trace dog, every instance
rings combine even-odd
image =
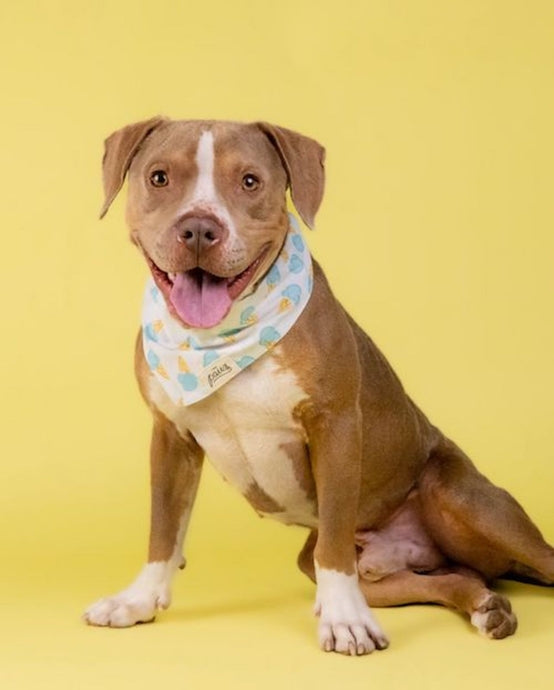
[[[321,649],[359,656],[388,647],[389,641],[369,608],[421,602],[436,602],[466,613],[477,630],[491,639],[514,634],[517,624],[508,599],[488,589],[492,580],[501,576],[554,585],[554,551],[521,507],[508,493],[489,482],[456,444],[441,433],[414,404],[380,351],[336,300],[319,265],[309,255],[294,214],[287,210],[287,190],[303,223],[311,229],[324,192],[324,148],[313,139],[267,122],[175,121],[159,117],[120,128],[106,140],[103,170],[105,197],[102,218],[128,177],[127,221],[131,236],[153,274],[146,289],[142,328],[137,340],[135,366],[140,390],[154,417],[151,450],[152,511],[148,561],[129,588],[92,604],[83,616],[90,625],[124,627],[151,620],[170,603],[170,585],[176,570],[184,567],[183,545],[205,455],[260,514],[308,528],[309,535],[298,559],[299,568],[316,583],[315,607]]]

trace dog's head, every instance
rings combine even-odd
[[[234,300],[252,290],[277,257],[287,234],[286,188],[290,187],[292,200],[305,223],[311,228],[322,198],[324,186],[324,149],[314,140],[286,129],[261,122],[248,124],[217,121],[172,121],[160,117],[127,126],[106,139],[103,166],[105,201],[101,214],[102,218],[129,175],[127,217],[132,239],[141,249],[172,314],[189,327],[208,328],[217,325],[227,314]]]

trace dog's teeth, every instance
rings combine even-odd
[[[174,282],[176,278],[176,273],[168,273],[168,276],[172,282]]]

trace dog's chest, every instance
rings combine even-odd
[[[221,475],[245,496],[257,511],[285,522],[316,527],[317,515],[314,484],[309,462],[305,434],[299,421],[295,418],[294,411],[307,397],[293,373],[278,366],[273,354],[266,354],[210,396],[188,407],[178,407],[169,400],[155,381],[151,382],[151,400],[183,432],[190,431]]]

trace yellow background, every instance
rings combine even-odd
[[[371,333],[425,412],[470,453],[484,472],[515,494],[554,542],[553,303],[554,5],[550,0],[256,1],[185,2],[20,0],[0,8],[1,145],[2,437],[0,684],[2,688],[292,687],[551,688],[554,635],[554,594],[548,590],[503,583],[521,620],[517,636],[501,642],[484,641],[456,614],[428,606],[378,611],[380,620],[393,639],[391,650],[368,658],[348,659],[318,652],[311,610],[313,589],[293,562],[304,536],[302,531],[263,521],[207,467],[190,533],[188,570],[177,577],[173,607],[155,623],[123,631],[86,628],[78,618],[87,603],[127,584],[143,561],[148,523],[148,415],[134,386],[131,361],[145,268],[127,239],[121,198],[101,224],[97,219],[101,203],[100,164],[103,138],[123,124],[160,113],[177,118],[265,119],[311,135],[327,146],[328,188],[310,243],[343,303]]]

